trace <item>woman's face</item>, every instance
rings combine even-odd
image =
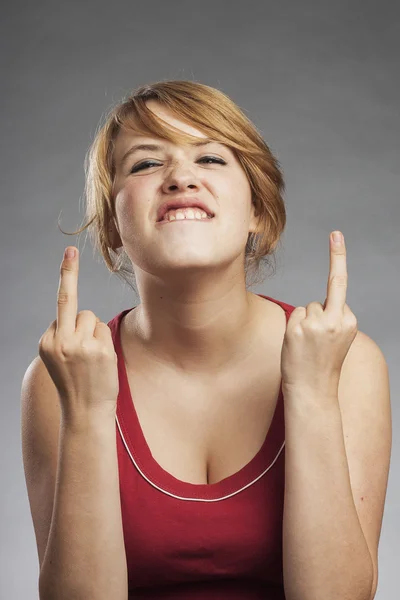
[[[251,189],[245,173],[233,152],[221,143],[213,142],[203,146],[175,145],[168,141],[148,136],[136,135],[132,132],[120,132],[117,138],[115,150],[116,178],[114,183],[115,205],[119,233],[124,247],[135,268],[136,277],[142,271],[169,281],[174,275],[213,274],[220,268],[226,270],[227,266],[233,266],[234,272],[242,273],[245,248],[249,231],[254,231],[256,224],[251,196]],[[207,221],[187,220],[163,224],[157,223],[157,210],[165,201],[183,197],[198,198],[205,203],[215,216]],[[179,120],[166,108],[154,101],[148,101],[147,106],[162,119],[185,132],[198,137],[200,142],[205,136],[199,130]],[[159,150],[137,150],[123,159],[128,150],[136,144],[158,144]]]

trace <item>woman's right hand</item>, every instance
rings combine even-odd
[[[119,387],[117,359],[110,329],[107,324],[102,322],[91,310],[84,310],[77,314],[78,299],[77,295],[79,264],[79,253],[77,248],[71,246],[75,251],[75,258],[63,258],[60,269],[60,278],[57,299],[57,318],[42,335],[39,342],[39,353],[59,393],[62,415],[65,420],[75,422],[92,415],[105,414],[115,417]]]

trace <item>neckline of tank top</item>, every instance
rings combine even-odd
[[[194,500],[213,501],[226,499],[245,490],[265,476],[279,458],[285,444],[284,437],[284,412],[282,387],[281,383],[278,397],[271,424],[261,447],[251,460],[238,471],[216,483],[208,484],[197,484],[180,480],[167,471],[155,460],[147,443],[136,412],[130,389],[122,350],[120,334],[120,324],[124,316],[136,307],[124,310],[114,317],[109,323],[118,360],[118,368],[120,385],[117,403],[116,420],[123,444],[134,465],[139,472],[152,486],[173,497],[186,500]],[[292,311],[295,307],[262,294],[256,294],[262,297],[272,301],[281,306],[285,313],[287,322]]]

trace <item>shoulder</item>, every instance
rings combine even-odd
[[[341,373],[339,385],[339,399],[344,410],[350,410],[349,404],[354,405],[356,398],[360,398],[365,403],[369,402],[380,403],[388,409],[390,400],[389,385],[389,377],[388,366],[383,352],[378,344],[371,337],[359,330],[349,350],[343,363]]]
[[[342,367],[342,375],[345,379],[351,377],[351,374],[355,372],[361,373],[366,370],[371,371],[376,375],[378,372],[385,373],[388,369],[385,357],[381,348],[371,337],[359,330],[358,329],[356,336],[351,345]]]

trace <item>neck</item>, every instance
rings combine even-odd
[[[170,299],[153,294],[150,299],[142,298],[142,302],[125,316],[124,325],[129,341],[140,346],[141,356],[175,371],[197,376],[217,374],[232,368],[236,363],[252,356],[260,333],[259,320],[261,299],[256,295],[245,290],[241,293],[232,290],[223,297],[191,300],[185,299]]]

